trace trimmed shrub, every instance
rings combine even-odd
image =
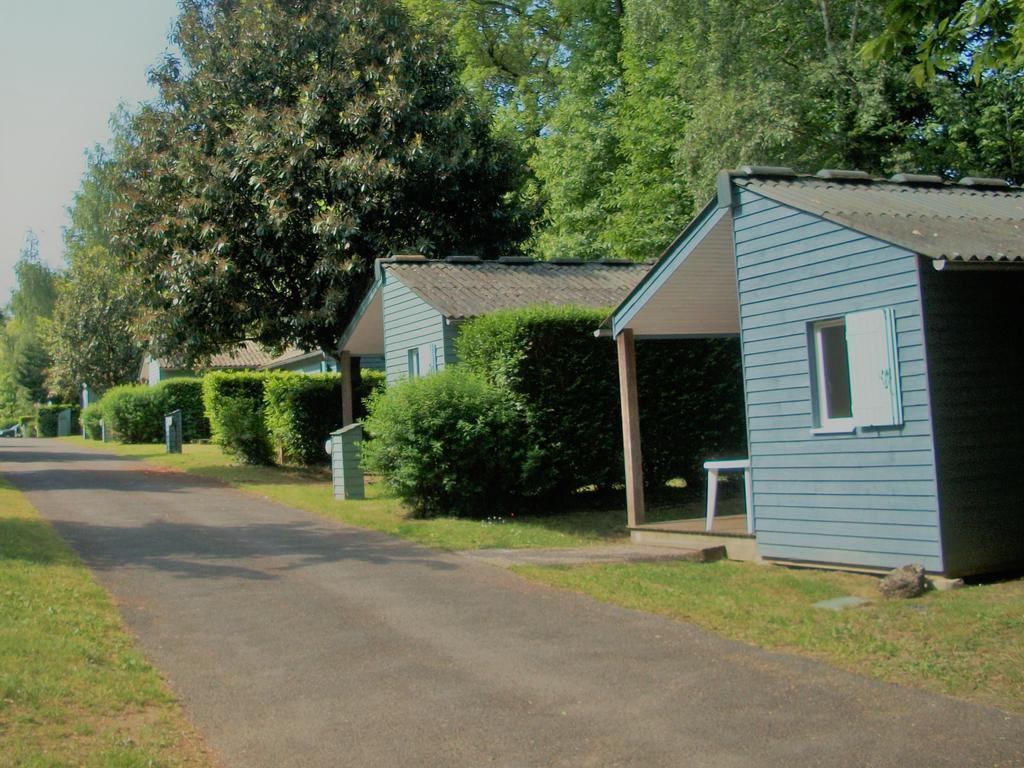
[[[623,480],[623,466],[615,348],[605,340],[595,339],[593,331],[607,315],[605,311],[572,307],[531,307],[479,316],[462,327],[457,342],[458,355],[462,363],[499,388],[506,389],[522,416],[527,448],[523,467],[522,490],[527,496],[564,495],[589,484],[606,487]]]
[[[122,385],[113,387],[105,393],[100,402],[102,413],[108,432],[108,436],[125,443],[158,443],[164,440],[164,425],[163,418],[166,412],[163,392],[158,388],[145,385]]]
[[[386,375],[384,371],[369,369],[362,369],[359,380],[356,384],[354,394],[354,420],[359,423],[367,417],[367,407],[370,400],[375,393],[384,389],[386,385]]]
[[[39,406],[36,417],[36,432],[39,437],[58,437],[59,414],[65,410],[70,409],[72,413],[70,429],[70,434],[76,434],[78,430],[78,423],[79,407],[73,404],[53,404]]]
[[[236,456],[246,463],[261,464],[273,464],[271,442],[264,420],[264,386],[271,374],[251,371],[235,372],[216,371],[206,375],[203,380],[203,397],[205,412],[210,424],[212,438],[227,454]]]
[[[34,415],[27,415],[19,418],[20,432],[23,437],[36,437],[36,416]]]
[[[182,410],[182,439],[186,442],[210,439],[210,423],[206,416],[203,400],[203,380],[195,378],[175,378],[160,382],[155,388],[161,393],[164,415],[178,409]]]
[[[702,462],[711,459],[739,458],[747,455],[746,429],[740,347],[738,339],[677,339],[637,341],[637,367],[641,438],[645,484],[656,488],[674,477],[684,477],[689,487],[700,491],[707,481]],[[620,439],[621,427],[615,435]]]
[[[483,315],[463,325],[456,343],[458,355],[465,365],[499,388],[505,389],[521,413],[527,434],[522,490],[525,495],[563,495],[585,485],[608,486],[622,482],[624,475],[617,366],[615,345],[592,334],[607,313],[599,309],[534,307]],[[745,455],[745,429],[739,347],[735,339],[639,341],[637,358],[645,484],[658,487],[673,477],[684,477],[696,489],[704,484],[703,461],[723,455]]]
[[[93,440],[102,440],[102,431],[100,422],[103,418],[103,411],[101,402],[97,402],[89,405],[82,413],[81,417],[82,425],[85,431],[85,438]]]
[[[463,517],[482,517],[499,512],[516,498],[518,467],[521,462],[519,424],[513,407],[504,393],[467,370],[456,367],[425,377],[399,382],[374,395],[369,402],[369,414],[364,426],[372,440],[363,442],[363,455],[367,468],[382,475],[390,489],[410,507],[415,515],[425,517],[448,515]]]
[[[286,461],[305,465],[326,464],[329,458],[324,450],[324,445],[330,433],[342,426],[342,375],[335,373],[328,373],[308,375],[288,372],[282,372],[269,377],[264,389],[265,419],[271,439],[281,450]]]

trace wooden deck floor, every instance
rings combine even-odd
[[[709,532],[705,532],[705,521],[703,517],[697,518],[648,523],[637,526],[632,530],[639,530],[656,531],[670,533],[679,533],[718,536],[728,536],[748,538],[754,537],[747,533],[747,521],[745,515],[720,515],[715,517],[713,529]]]

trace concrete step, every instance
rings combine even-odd
[[[646,528],[633,528],[630,533],[632,542],[637,545],[652,547],[691,548],[724,548],[728,559],[755,562],[760,560],[756,539],[751,537],[719,536],[708,534],[668,531]]]
[[[535,549],[486,549],[463,551],[462,555],[471,559],[507,568],[517,565],[536,565],[545,566],[627,562],[650,562],[672,560],[683,560],[695,562],[709,562],[726,557],[725,548],[718,544],[705,542],[694,546],[685,544],[650,546],[639,544],[569,548]]]

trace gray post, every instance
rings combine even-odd
[[[80,413],[83,414],[90,404],[90,393],[88,383],[83,383],[82,386],[81,409]],[[80,427],[83,438],[87,438],[86,427],[84,418],[80,418]]]
[[[101,441],[103,443],[107,442],[107,435],[106,431],[105,422],[103,419],[100,419]]]
[[[64,409],[58,413],[57,437],[71,436],[71,427],[72,413],[70,409]]]
[[[178,409],[165,416],[165,440],[167,453],[182,453],[182,411]]]
[[[329,445],[331,457],[334,498],[339,499],[365,499],[363,472],[361,462],[362,425],[356,422],[331,433]]]

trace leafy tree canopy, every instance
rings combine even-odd
[[[133,117],[131,143],[124,153],[122,204],[117,228],[148,310],[141,329],[155,341],[155,351],[195,359],[246,337],[270,345],[292,344],[331,350],[368,284],[374,258],[399,249],[413,249],[431,255],[462,251],[498,255],[514,247],[522,233],[514,202],[519,164],[515,150],[493,139],[486,116],[460,86],[452,57],[392,0],[255,0],[243,3],[226,0],[185,0],[174,37],[183,58],[169,58],[153,74],[161,99]]]
[[[15,265],[16,287],[12,294],[9,306],[10,317],[0,329],[0,414],[9,418],[29,408],[31,404],[45,401],[50,394],[44,382],[50,361],[42,341],[47,332],[57,296],[59,274],[40,260],[37,237],[30,231],[19,259]]]
[[[51,359],[46,382],[65,401],[75,401],[82,383],[88,384],[93,392],[100,393],[115,385],[133,382],[137,379],[143,349],[134,336],[134,327],[140,310],[138,298],[122,270],[112,227],[121,170],[117,159],[125,140],[126,130],[123,118],[114,120],[115,139],[111,149],[98,147],[87,154],[87,169],[69,210],[69,225],[64,231],[65,255],[68,267],[60,283],[52,321],[45,336],[45,347]]]
[[[56,300],[58,274],[39,259],[38,239],[33,232],[29,231],[26,236],[26,243],[14,268],[17,285],[11,296],[10,311],[25,328],[32,328],[40,318],[49,318],[52,314]]]
[[[481,99],[492,98],[498,110],[515,103],[524,114],[536,100],[539,125],[522,139],[544,213],[528,247],[543,259],[557,256],[649,258],[657,256],[710,193],[718,170],[745,164],[789,165],[809,172],[824,167],[856,168],[883,175],[899,171],[996,176],[1021,182],[1022,80],[1006,72],[985,71],[979,79],[970,74],[978,58],[963,55],[944,73],[918,86],[910,74],[921,29],[961,9],[960,3],[906,3],[878,0],[631,0],[622,7],[606,2],[539,2],[520,7],[474,0],[406,0],[417,7],[432,7],[455,31],[464,63],[464,77]],[[529,39],[543,39],[546,29],[557,29],[557,56],[528,59],[549,75],[541,97],[519,92],[522,80],[501,76],[504,46],[515,40],[508,27],[535,29]],[[1012,39],[1019,27],[1010,22],[1010,9],[1023,2],[978,3],[962,5],[984,7],[989,23],[974,15],[975,33],[963,52],[973,53],[973,43]],[[904,39],[876,57],[863,57],[863,47],[887,33],[896,7],[925,7]]]
[[[74,401],[82,383],[87,383],[92,391],[99,393],[117,385],[137,380],[143,347],[136,342],[132,329],[137,309],[117,268],[117,260],[102,246],[94,246],[87,250],[78,252],[63,281],[53,317],[46,335],[46,349],[51,359],[47,380],[48,387],[66,401]]]
[[[980,82],[987,73],[998,71],[1004,74],[1018,74],[1024,71],[1024,0],[889,0],[885,6],[887,22],[883,31],[864,45],[863,52],[868,60],[883,59],[908,46],[914,50],[915,60],[911,70],[918,84],[923,85],[933,79],[937,73],[954,71],[966,65],[975,81]]]

